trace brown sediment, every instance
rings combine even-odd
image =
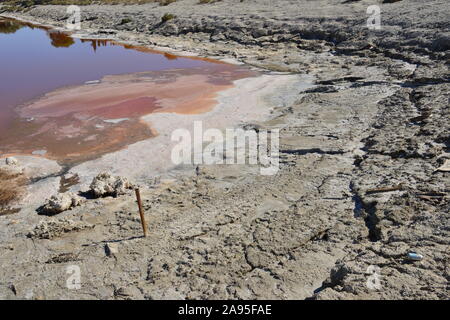
[[[30,125],[24,123],[14,126],[14,131],[11,131],[9,136],[2,138],[2,151],[6,149],[6,154],[11,155],[29,155],[33,154],[38,150],[45,150],[46,154],[34,154],[37,156],[43,156],[50,159],[58,160],[60,163],[69,165],[78,163],[96,158],[104,154],[118,150],[132,143],[146,139],[153,136],[152,132],[148,126],[140,121],[135,119],[129,120],[119,124],[101,123],[101,120],[86,121],[82,122],[69,116],[55,119],[45,119],[37,120],[34,124]],[[102,127],[95,127],[98,125]]]

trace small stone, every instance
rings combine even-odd
[[[40,213],[47,215],[52,215],[57,214],[70,209],[74,207],[78,206],[86,200],[73,193],[64,193],[62,194],[55,195],[46,201],[46,202],[40,209]]]
[[[107,256],[113,256],[117,254],[118,254],[119,250],[118,249],[118,245],[114,243],[108,243],[106,244],[105,245],[105,252]]]
[[[7,165],[18,165],[18,163],[19,163],[17,159],[13,157],[7,157],[5,161]]]
[[[423,258],[423,256],[417,253],[413,252],[409,252],[407,255],[408,260],[415,261],[421,261]]]
[[[450,161],[448,158],[443,165],[436,169],[436,171],[447,172],[449,172],[450,170]]]

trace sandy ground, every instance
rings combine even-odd
[[[367,7],[373,1],[357,1],[345,4],[340,1],[222,1],[212,5],[196,5],[190,0],[185,0],[166,6],[83,6],[83,34],[111,38],[135,44],[223,59],[232,59],[273,72],[288,72],[242,81],[219,98],[220,106],[201,116],[208,126],[215,126],[223,110],[237,108],[252,121],[246,125],[263,129],[280,129],[280,171],[274,176],[260,176],[257,166],[225,165],[174,168],[166,177],[162,173],[166,164],[155,159],[169,152],[164,149],[154,156],[146,172],[132,171],[130,175],[143,185],[144,205],[151,232],[149,238],[140,238],[140,226],[133,194],[112,198],[89,200],[81,206],[53,217],[38,216],[33,206],[24,205],[22,212],[0,218],[1,238],[0,296],[4,298],[53,299],[58,298],[81,299],[214,299],[448,299],[450,226],[448,193],[450,185],[448,171],[438,170],[449,158],[449,71],[449,10],[447,1],[403,1],[382,5],[382,30],[368,30],[365,24]],[[105,170],[124,175],[126,170],[114,170],[111,164],[124,163],[115,168],[144,168],[148,159],[136,157],[132,146],[112,156],[103,157],[104,168],[89,162],[73,169],[85,176]],[[63,26],[65,7],[37,7],[17,16],[47,24]],[[81,290],[68,290],[66,268],[76,264],[81,268],[82,286]],[[41,192],[59,184],[59,177],[51,175],[33,185]],[[176,115],[160,114],[144,119],[162,133],[157,124],[163,116],[167,123],[179,121]],[[233,113],[219,124],[249,122]],[[176,13],[177,18],[163,24],[160,19],[164,12]],[[189,129],[195,116],[181,116]],[[414,262],[407,255],[413,251],[423,258]],[[150,146],[137,144],[135,151],[144,152]],[[122,26],[121,18],[131,16],[133,21]],[[162,146],[164,133],[153,140]],[[87,178],[72,189],[80,188],[88,182]],[[104,246],[115,246],[112,256]],[[33,165],[48,168],[45,163]]]

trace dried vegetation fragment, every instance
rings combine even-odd
[[[27,183],[27,179],[23,173],[24,172],[4,168],[0,168],[0,216],[15,213],[20,210],[16,208],[11,208],[11,205],[18,201],[22,197]]]

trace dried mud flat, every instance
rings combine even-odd
[[[88,200],[82,205],[53,217],[36,215],[35,208],[24,208],[21,212],[0,217],[0,297],[38,299],[214,299],[448,299],[450,223],[449,218],[449,171],[436,170],[449,160],[449,41],[450,5],[447,1],[402,1],[382,5],[382,29],[371,31],[365,27],[366,9],[373,1],[243,1],[224,0],[215,4],[197,5],[196,1],[184,0],[162,7],[151,4],[139,6],[86,6],[82,12],[83,32],[137,44],[162,47],[171,52],[187,51],[210,57],[231,58],[265,69],[315,77],[315,87],[295,92],[288,90],[272,101],[273,119],[247,124],[255,127],[280,129],[280,171],[274,176],[260,176],[257,168],[250,166],[201,166],[197,168],[180,168],[164,179],[148,181],[142,193],[150,230],[150,237],[140,238],[140,228],[134,195]],[[66,16],[64,6],[38,7],[14,16],[43,23],[62,26]],[[66,288],[67,265],[80,265],[82,278],[81,290],[70,290]],[[370,265],[380,267],[380,288],[371,290],[367,285]],[[50,175],[31,187],[39,194],[39,183],[60,184],[60,177]],[[423,255],[422,261],[407,260],[408,251]],[[161,24],[161,16],[167,12],[175,14],[175,19]],[[132,22],[121,24],[125,17],[132,17]]]

